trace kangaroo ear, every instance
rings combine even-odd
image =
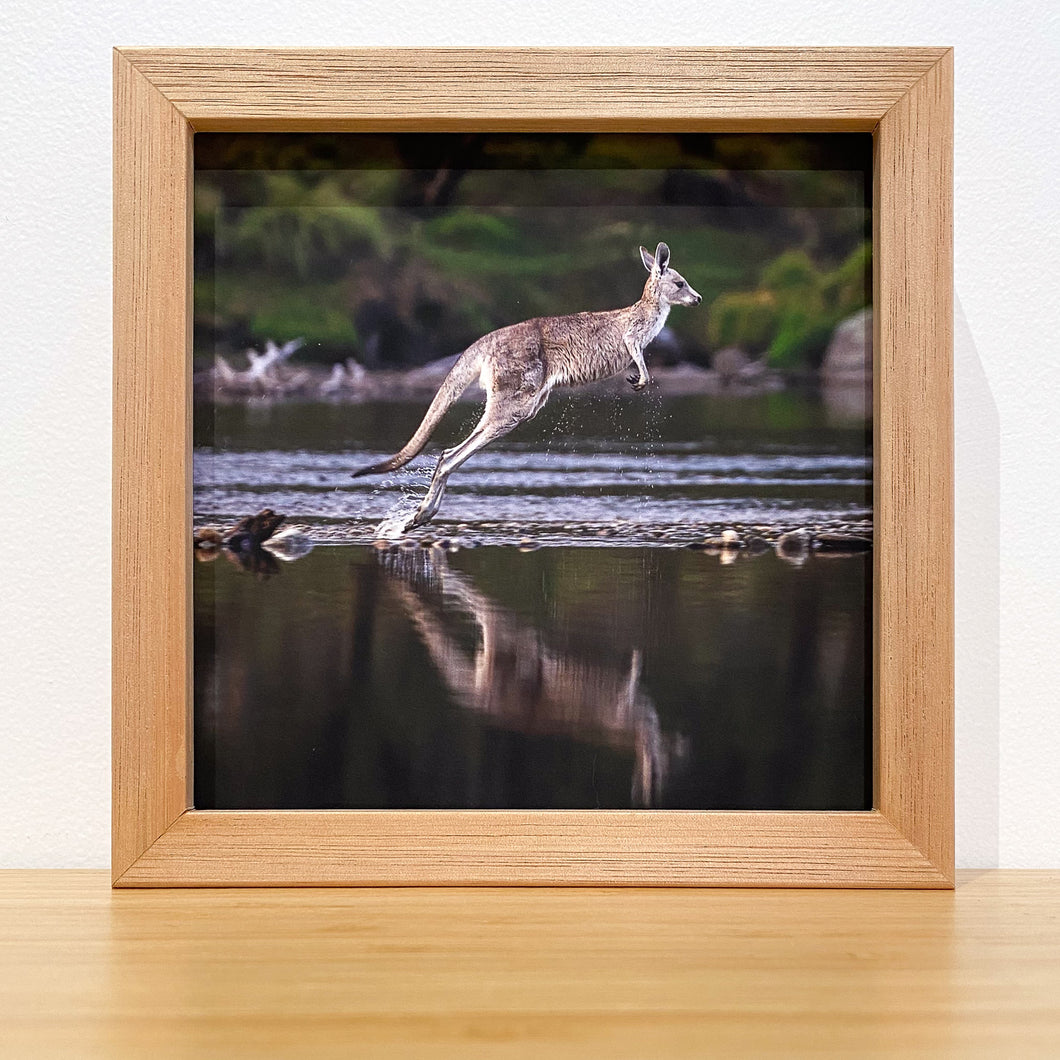
[[[664,271],[668,267],[668,263],[670,258],[670,251],[668,247],[664,242],[660,242],[657,247],[655,255],[655,261],[657,264],[660,272]]]
[[[651,253],[643,246],[640,246],[640,254],[645,268],[650,272],[653,268],[655,264],[655,260]]]

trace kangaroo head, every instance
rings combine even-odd
[[[683,276],[669,266],[670,252],[668,245],[660,241],[653,256],[644,246],[640,247],[641,258],[650,275],[644,292],[651,295],[662,304],[671,305],[698,305],[703,298],[687,283]]]

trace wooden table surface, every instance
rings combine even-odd
[[[111,890],[104,872],[0,872],[0,1057],[164,1057],[535,1056],[618,1057],[842,1055],[1060,1057],[1060,873],[995,872],[963,874],[956,892],[869,891],[506,889]]]

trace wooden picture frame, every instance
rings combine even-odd
[[[565,884],[951,887],[953,883],[952,50],[918,49],[292,50],[117,49],[114,56],[115,364],[113,582],[113,879],[115,886],[347,884]],[[864,812],[536,811],[198,811],[191,809],[190,402],[192,137],[195,131],[469,130],[872,131],[874,138],[874,809]]]

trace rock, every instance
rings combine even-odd
[[[261,545],[273,535],[286,517],[267,508],[254,515],[246,517],[238,522],[226,543],[230,551],[243,552],[260,549]]]
[[[456,354],[430,361],[422,366],[400,373],[391,373],[404,390],[414,392],[433,393],[444,380],[461,354]],[[465,399],[477,400],[483,392],[477,379],[470,384],[464,395]]]
[[[768,373],[766,360],[764,357],[759,359],[750,361],[740,372],[738,378],[739,382],[749,384],[753,384],[765,379]],[[774,379],[774,383],[779,383],[780,379]]]
[[[366,369],[353,358],[346,358],[345,364],[346,372],[346,385],[351,388],[363,386],[367,379],[367,374]]]
[[[830,553],[861,553],[872,549],[872,539],[860,535],[839,533],[824,533],[816,536],[812,545],[816,551]]]
[[[203,528],[193,534],[193,544],[195,549],[200,549],[206,551],[214,551],[220,548],[224,543],[224,537],[220,532],[212,528]]]
[[[826,385],[867,385],[871,383],[872,373],[872,340],[873,324],[871,308],[866,308],[840,322],[833,333],[820,369],[822,378]]]
[[[809,552],[811,537],[806,531],[800,529],[783,534],[778,538],[776,546],[777,554],[783,559],[798,566],[805,562]]]
[[[727,383],[736,379],[745,371],[752,362],[751,357],[738,347],[730,346],[717,351],[712,358],[712,367],[722,380]]]
[[[530,552],[539,549],[541,546],[539,542],[527,539],[524,539],[519,542],[517,547],[520,552]]]
[[[690,548],[703,551],[728,553],[737,551],[745,547],[737,532],[731,529],[727,529],[717,537],[708,538],[700,542],[689,545]]]
[[[344,366],[340,363],[334,363],[329,377],[319,386],[319,391],[321,395],[326,395],[334,393],[344,387],[346,382],[346,371]]]
[[[748,551],[753,555],[759,555],[764,553],[770,551],[770,546],[768,541],[762,537],[756,535],[748,539],[747,544]]]
[[[461,354],[454,354],[433,360],[406,372],[406,379],[410,385],[434,384],[443,381],[458,359]]]
[[[718,374],[712,369],[707,369],[688,362],[682,362],[671,367],[662,367],[652,370],[653,381],[662,393],[673,396],[688,394],[717,393],[723,388]],[[617,385],[609,380],[592,386],[599,388],[613,387],[617,390]],[[623,379],[623,387],[628,388]]]

